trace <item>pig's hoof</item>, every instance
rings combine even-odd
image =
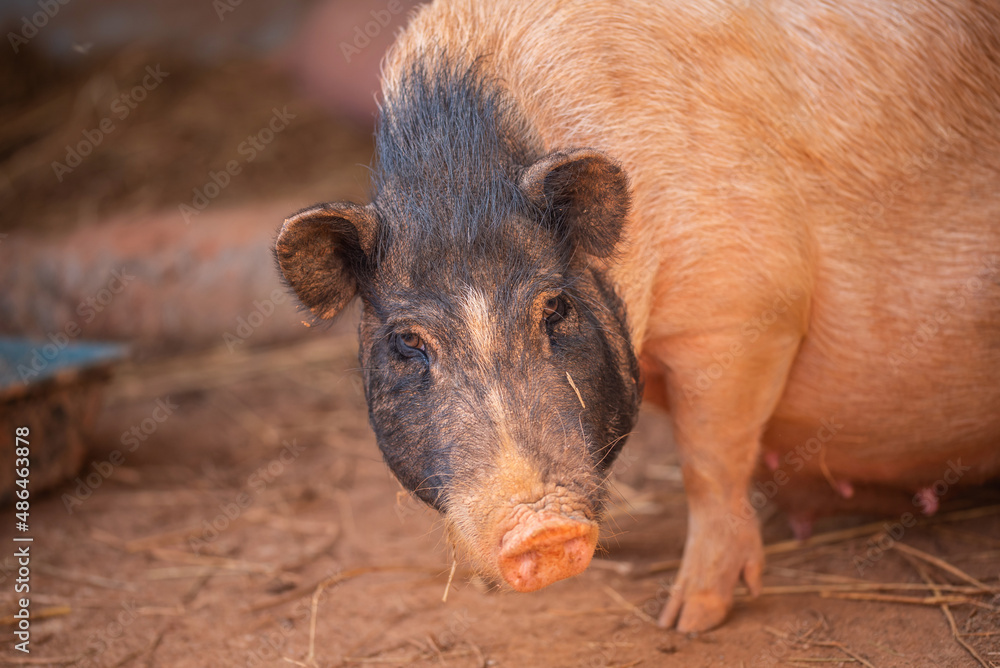
[[[578,574],[585,570],[590,562],[597,542],[598,528],[594,523],[575,520],[555,515],[531,513],[525,516],[505,534],[502,540],[499,558],[500,571],[505,581],[515,590],[521,592],[535,591],[555,582]]]
[[[755,523],[749,523],[728,541],[720,540],[719,533],[710,531],[689,537],[682,565],[667,602],[658,621],[661,627],[669,628],[676,626],[677,630],[685,633],[707,631],[722,623],[732,606],[733,590],[741,576],[753,596],[761,591],[764,556],[759,530]]]
[[[682,603],[679,617],[676,621],[676,628],[679,632],[686,633],[707,631],[721,624],[725,619],[732,605],[732,596],[723,596],[715,592],[704,592],[687,596]],[[670,607],[670,601],[660,617],[660,626],[674,626],[672,618],[665,624],[665,617]],[[676,612],[670,616],[676,617]]]

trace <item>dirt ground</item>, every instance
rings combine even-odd
[[[751,602],[742,595],[729,621],[721,628],[692,638],[653,625],[675,570],[649,574],[651,564],[680,556],[685,529],[685,503],[665,415],[647,411],[616,467],[612,509],[597,560],[584,575],[529,595],[490,592],[460,565],[443,602],[452,561],[437,516],[402,494],[384,467],[366,420],[353,335],[316,331],[310,342],[251,353],[219,351],[125,369],[111,385],[90,462],[77,480],[33,505],[33,631],[30,663],[4,643],[0,664],[55,666],[478,666],[770,666],[777,665],[1000,666],[1000,598],[996,595],[1000,557],[1000,512],[995,491],[985,490],[973,511],[944,507],[938,522],[907,529],[901,543],[935,556],[993,591],[980,591],[959,576],[890,548],[871,557],[861,578],[854,559],[868,555],[869,518],[841,518],[818,526],[819,540],[770,556],[765,595]],[[947,614],[921,585],[920,568],[938,583],[949,583]],[[781,545],[791,535],[778,512],[765,523],[765,542]],[[2,586],[3,609],[14,610],[12,587]],[[5,581],[11,582],[13,561],[5,558]],[[980,664],[958,639],[980,654]],[[863,599],[895,595],[891,602]]]
[[[197,351],[123,368],[111,384],[84,469],[76,480],[32,502],[31,655],[12,650],[15,562],[7,547],[0,562],[0,624],[5,630],[0,665],[166,667],[246,666],[667,667],[736,666],[1000,666],[1000,491],[989,487],[892,537],[879,533],[900,518],[850,517],[824,520],[811,541],[794,543],[784,514],[765,507],[764,540],[771,546],[763,596],[751,601],[743,593],[725,626],[693,637],[659,629],[653,623],[669,589],[686,531],[685,500],[666,416],[647,410],[615,468],[611,508],[597,559],[585,574],[529,595],[491,591],[466,570],[460,558],[448,587],[453,561],[437,515],[407,497],[385,468],[369,428],[357,371],[356,342],[349,319],[328,330],[313,329],[302,343],[283,348]],[[267,119],[273,100],[289,100],[287,90],[261,85],[260,68],[244,63],[197,75],[178,73],[172,94],[151,101],[77,173],[78,180],[52,197],[50,162],[105,109],[100,77],[76,74],[24,96],[48,115],[6,110],[25,130],[0,137],[7,179],[5,231],[31,216],[46,230],[79,225],[115,211],[175,206],[231,153],[241,136]],[[359,187],[355,176],[330,184],[335,164],[365,162],[366,142],[317,115],[298,126],[222,198],[243,202],[294,192],[338,194]],[[134,55],[109,62],[125,81],[151,59]],[[13,522],[0,522],[0,540],[9,547]],[[67,127],[64,109],[77,109],[77,125]],[[80,90],[90,90],[101,102],[90,104]]]

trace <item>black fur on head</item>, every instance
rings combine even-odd
[[[586,148],[545,153],[538,138],[500,83],[484,75],[481,67],[416,65],[402,76],[381,107],[377,129],[373,203],[364,207],[346,204],[323,205],[288,219],[276,246],[279,265],[301,300],[319,317],[329,317],[357,292],[363,301],[360,354],[371,421],[386,460],[401,482],[432,506],[445,511],[517,461],[537,474],[536,486],[558,485],[600,505],[601,482],[636,418],[641,389],[622,302],[606,274],[629,211],[629,186],[623,168],[603,154]],[[424,62],[451,63],[441,54]]]

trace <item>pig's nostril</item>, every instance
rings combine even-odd
[[[555,582],[581,573],[590,563],[596,544],[598,529],[594,523],[575,520],[555,515],[532,513],[523,518],[503,536],[499,558],[499,567],[505,581],[514,589],[521,592],[535,591]]]

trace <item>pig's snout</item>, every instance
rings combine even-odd
[[[513,524],[501,538],[498,567],[504,580],[515,590],[521,592],[531,592],[583,572],[591,561],[598,539],[598,526],[594,522],[575,519],[550,512],[540,512],[523,505],[514,512]]]

